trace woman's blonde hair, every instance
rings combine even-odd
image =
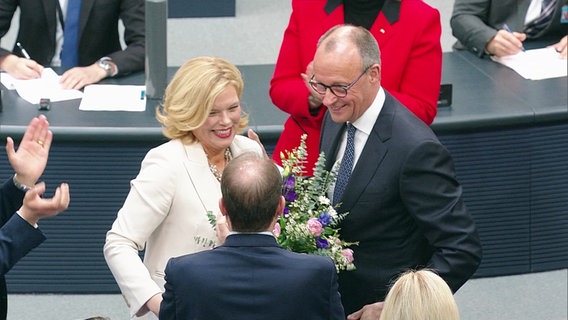
[[[163,127],[163,134],[170,139],[180,139],[185,143],[192,143],[196,141],[193,131],[203,125],[211,111],[215,100],[229,86],[234,87],[240,100],[243,90],[243,80],[240,72],[236,66],[224,59],[216,57],[198,57],[185,62],[178,70],[166,88],[162,104],[156,108],[156,117]],[[248,125],[248,115],[242,111],[239,127],[239,133]]]
[[[447,284],[441,277],[431,270],[427,269],[421,270],[411,270],[404,273],[399,277],[391,288],[385,300],[383,309],[380,318],[385,320],[460,320],[459,311],[452,292]]]

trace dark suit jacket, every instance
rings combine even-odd
[[[347,241],[359,241],[359,245],[353,247],[356,270],[339,273],[339,285],[343,304],[347,313],[360,309],[363,305],[384,300],[390,284],[401,272],[409,268],[429,267],[437,270],[454,292],[468,280],[476,270],[481,260],[481,246],[475,225],[467,210],[462,197],[462,189],[456,179],[452,160],[448,151],[444,148],[430,128],[412,114],[387,92],[386,100],[352,174],[341,200],[342,204],[338,212],[350,212],[340,225],[342,238]],[[331,169],[337,153],[337,149],[345,124],[333,122],[327,114],[322,127],[321,149],[327,156],[327,168]]]
[[[524,22],[531,0],[455,0],[452,16],[450,22],[453,34],[459,41],[454,48],[460,49],[464,47],[480,56],[484,54],[485,46],[490,39],[494,37],[498,29],[501,29],[505,23],[510,27],[512,31],[522,32],[524,28]],[[554,43],[559,41],[561,37],[565,36],[568,31],[568,23],[561,23],[561,12],[562,6],[567,5],[568,0],[558,0],[554,14],[550,25],[539,33],[536,38],[544,40],[549,40],[548,43]]]
[[[224,244],[214,249],[170,259],[165,270],[166,285],[160,310],[160,319],[214,319],[218,320],[225,319],[270,319],[274,320],[305,319],[345,319],[344,312],[337,289],[337,273],[332,261],[325,257],[293,253],[279,246],[274,237],[260,234],[238,234],[228,236]]]
[[[144,0],[82,0],[79,36],[79,66],[87,66],[92,64],[102,57],[109,56],[118,67],[120,75],[144,69],[145,47],[145,23]],[[58,0],[1,0],[0,5],[0,38],[8,32],[12,18],[16,9],[20,7],[19,30],[17,39],[35,61],[47,67],[51,62],[55,52],[55,36],[57,24],[56,7]],[[122,50],[119,37],[118,26],[119,17],[125,26],[124,38],[127,48]],[[0,56],[5,56],[11,52],[0,48]],[[13,53],[23,56],[18,48],[14,47]]]
[[[37,228],[35,228],[17,214],[14,214],[0,229],[0,276],[6,274],[19,260],[45,240],[45,237],[41,231]]]
[[[5,319],[7,311],[7,297],[6,286],[4,276],[5,272],[18,260],[16,256],[9,257],[5,251],[4,240],[4,236],[3,234],[5,225],[12,216],[21,206],[23,201],[24,193],[14,185],[12,179],[8,179],[0,188],[0,226],[3,226],[0,235],[0,295],[0,319]]]

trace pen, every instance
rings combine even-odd
[[[26,59],[31,59],[30,55],[29,55],[25,49],[21,44],[22,43],[18,42],[16,44],[17,46],[20,50],[23,55]]]
[[[512,35],[513,32],[509,27],[507,24],[503,24],[503,29],[509,33],[511,33]],[[524,46],[521,46],[521,49],[524,53],[525,49]]]

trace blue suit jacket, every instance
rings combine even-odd
[[[428,126],[416,117],[390,94],[386,92],[385,102],[352,173],[341,200],[342,204],[338,212],[350,212],[340,224],[342,238],[347,241],[359,241],[359,245],[353,247],[356,270],[339,273],[339,283],[343,306],[347,314],[360,309],[363,305],[384,300],[390,284],[402,272],[409,268],[429,267],[435,269],[454,291],[464,284],[476,270],[481,260],[481,247],[475,224],[469,214],[463,201],[461,187],[457,181],[451,156]],[[327,169],[331,168],[336,157],[338,146],[345,124],[333,122],[328,113],[323,123],[320,150],[326,153]]]
[[[165,270],[166,285],[160,310],[160,319],[181,319],[185,320],[200,319],[247,319],[270,319],[274,320],[305,319],[315,320],[322,319],[345,319],[344,312],[338,291],[337,276],[335,266],[329,258],[291,252],[279,246],[273,236],[258,234],[236,234],[228,236],[224,244],[214,249],[170,259]]]

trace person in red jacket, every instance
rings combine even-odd
[[[302,135],[307,134],[306,142],[308,154],[305,175],[312,175],[314,165],[319,155],[320,128],[326,108],[322,105],[321,96],[311,89],[308,83],[313,73],[311,64],[319,38],[333,26],[346,23],[365,27],[374,35],[379,44],[383,64],[381,84],[387,90],[398,100],[427,124],[431,124],[436,116],[442,69],[441,28],[439,11],[420,0],[381,0],[377,1],[355,0],[292,0],[292,12],[289,23],[285,31],[269,92],[273,104],[289,115],[272,156],[276,163],[281,164],[280,154],[286,150],[290,151],[298,146]],[[341,86],[349,83],[336,83]]]

